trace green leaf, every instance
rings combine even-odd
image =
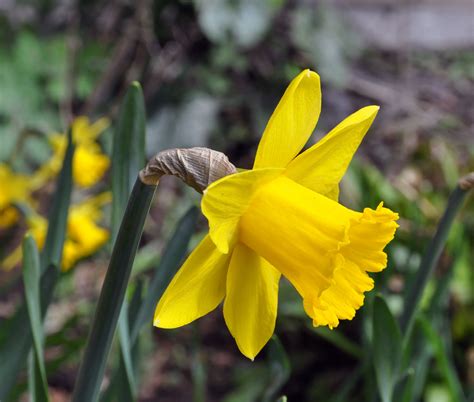
[[[147,323],[151,324],[154,311],[156,304],[171,280],[177,271],[187,251],[189,242],[193,234],[199,211],[197,207],[191,207],[178,223],[174,233],[171,238],[164,247],[164,252],[151,280],[144,298],[142,295],[142,281],[139,282],[132,297],[129,310],[130,336],[130,344],[135,347],[138,341],[140,332]],[[120,383],[122,378],[126,378],[124,362],[121,357],[119,368],[112,378],[110,385],[102,399],[105,401],[111,401],[118,397],[113,395]]]
[[[141,307],[144,296],[144,290],[145,286],[144,285],[145,281],[149,282],[147,277],[137,278],[131,299],[129,304],[128,313],[128,321],[129,323],[133,321],[137,315],[139,310]]]
[[[374,300],[373,311],[373,361],[379,393],[383,402],[391,402],[394,387],[398,379],[398,373],[401,361],[402,353],[402,340],[400,330],[396,321],[388,307],[385,301],[381,296],[377,296]]]
[[[75,385],[72,402],[97,402],[100,386],[103,378],[106,363],[110,350],[114,333],[117,325],[133,263],[142,233],[146,217],[148,213],[155,190],[155,186],[146,185],[137,179],[131,195],[118,233],[92,325],[83,359]]]
[[[130,337],[128,315],[128,304],[124,303],[122,306],[122,310],[120,314],[118,325],[119,343],[120,343],[121,361],[120,367],[123,367],[125,378],[127,382],[126,395],[121,394],[120,397],[130,402],[136,399],[136,386],[135,375],[133,367],[132,352],[132,346],[130,341]]]
[[[440,221],[435,234],[428,245],[414,279],[413,280],[405,295],[404,302],[404,310],[400,320],[401,328],[406,340],[409,336],[416,312],[429,279],[431,276],[442,252],[455,217],[462,205],[468,191],[463,189],[458,185],[449,197],[448,204]]]
[[[145,165],[145,124],[146,122],[144,100],[140,84],[134,81],[130,86],[126,94],[120,110],[118,122],[113,142],[112,163],[112,171],[111,175],[113,200],[112,207],[111,238],[113,243],[117,234],[122,217],[126,207],[128,198],[131,191],[134,181],[137,176],[139,171]]]
[[[71,134],[70,129],[68,135],[69,140],[62,167],[56,186],[56,190],[51,205],[51,210],[45,244],[40,260],[41,282],[41,311],[43,319],[51,300],[58,275],[58,269],[61,259],[67,224],[67,218],[72,188],[72,162],[74,151],[74,146],[71,140]],[[32,335],[29,327],[28,312],[24,303],[8,323],[10,333],[0,345],[0,355],[2,359],[0,366],[0,400],[6,399],[15,383],[18,374],[26,362],[32,341]]]
[[[113,142],[112,165],[112,189],[113,197],[112,206],[111,239],[115,240],[122,216],[123,216],[132,187],[133,180],[137,177],[139,170],[145,165],[145,127],[146,121],[144,101],[142,91],[139,83],[135,82],[130,85],[121,106],[120,115]],[[120,375],[127,383],[124,397],[123,392],[119,396],[130,400],[134,399],[136,384],[132,367],[129,327],[127,313],[122,313],[119,318],[119,336],[121,360],[120,368],[126,371]],[[128,310],[126,299],[123,305],[124,312]]]
[[[61,171],[56,186],[56,191],[50,207],[50,213],[48,217],[48,229],[44,247],[41,254],[41,272],[44,272],[48,266],[53,265],[57,267],[61,267],[61,262],[63,247],[67,229],[67,222],[73,184],[72,175],[74,148],[75,148],[72,139],[72,131],[70,128],[67,135],[68,137],[68,143]]]
[[[433,354],[431,349],[427,343],[419,322],[416,320],[410,337],[408,341],[404,341],[404,354],[403,352],[404,361],[402,365],[403,368],[407,367],[405,370],[404,376],[397,386],[395,390],[401,402],[412,402],[420,400],[424,391],[429,372],[429,365]]]
[[[196,324],[197,323],[193,323],[192,357],[191,358],[191,374],[193,386],[193,402],[205,402],[207,399],[206,395],[207,375],[205,364],[203,360],[199,330]]]
[[[145,297],[135,317],[131,322],[131,339],[133,344],[136,340],[142,327],[147,323],[151,324],[154,310],[158,301],[180,266],[180,264],[187,252],[188,245],[194,230],[199,211],[196,207],[191,207],[180,220],[173,235],[164,248],[164,252],[152,278]]]
[[[291,370],[288,357],[281,343],[276,335],[273,335],[268,345],[267,354],[269,373],[269,382],[266,387],[262,400],[268,402],[275,400],[279,391],[287,381],[290,375]]]
[[[447,384],[451,400],[456,401],[467,401],[467,400],[463,392],[462,386],[460,381],[442,338],[430,322],[425,317],[421,316],[417,318],[424,333],[434,352],[434,354],[442,375]]]
[[[23,242],[23,262],[22,267],[25,295],[30,327],[33,339],[33,371],[31,377],[33,381],[34,395],[33,401],[38,402],[49,401],[45,367],[43,353],[43,332],[41,311],[40,290],[40,267],[39,254],[34,238],[27,234]]]
[[[316,327],[311,326],[311,331],[315,333],[335,346],[349,354],[358,359],[362,358],[364,353],[362,348],[358,345],[349,339],[341,332],[333,331],[326,327]]]

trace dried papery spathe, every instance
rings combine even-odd
[[[196,147],[192,148],[180,148],[165,150],[160,152],[152,158],[144,169],[140,173],[140,177],[143,183],[150,185],[157,185],[160,178],[164,175],[171,175],[179,178],[200,193],[212,183],[221,178],[237,172],[236,168],[229,160],[226,155],[221,152],[202,147]]]

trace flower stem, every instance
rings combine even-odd
[[[111,258],[98,303],[91,331],[90,331],[86,348],[75,386],[72,401],[77,402],[97,402],[100,388],[105,369],[107,359],[123,302],[134,259],[143,230],[144,223],[150,207],[156,187],[144,184],[141,180],[137,179],[133,188],[114,246]]]

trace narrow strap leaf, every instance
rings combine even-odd
[[[34,239],[28,234],[23,241],[23,261],[22,268],[25,296],[30,326],[33,339],[33,352],[30,378],[33,382],[32,387],[34,390],[34,397],[31,399],[35,402],[45,402],[49,401],[45,367],[43,353],[43,329],[41,312],[40,289],[40,268],[39,253]]]
[[[394,387],[398,379],[398,374],[401,361],[402,351],[402,340],[400,330],[396,321],[388,307],[385,301],[380,295],[374,298],[373,313],[373,335],[372,339],[373,345],[373,361],[379,393],[383,402],[391,402],[392,400]]]
[[[364,353],[362,348],[354,342],[349,339],[341,332],[333,331],[326,327],[312,327],[311,325],[311,330],[317,335],[331,343],[335,346],[352,356],[360,360],[363,357]]]
[[[116,238],[122,217],[127,204],[128,197],[132,189],[133,184],[138,172],[145,164],[145,107],[141,87],[138,82],[133,82],[129,88],[122,103],[119,115],[119,119],[115,133],[113,144],[112,161],[112,175],[111,173],[113,199],[112,208],[111,234],[112,243]]]
[[[177,271],[187,251],[189,242],[194,232],[196,221],[200,211],[195,207],[191,207],[180,220],[172,236],[165,246],[164,251],[159,263],[156,268],[147,290],[144,296],[142,294],[142,282],[139,281],[131,300],[129,309],[130,341],[132,348],[136,348],[140,332],[147,323],[151,324],[153,316],[153,312],[158,300]],[[124,360],[121,356],[121,360],[117,370],[112,377],[110,384],[102,399],[105,401],[110,401],[114,400],[116,388],[121,381],[120,379],[126,378]]]
[[[132,345],[136,340],[140,331],[145,324],[149,322],[151,324],[154,310],[158,301],[171,280],[179,268],[180,264],[187,252],[188,244],[194,232],[196,221],[200,211],[195,207],[191,207],[180,220],[171,238],[166,245],[159,264],[156,269],[144,299],[135,317],[131,322],[131,337]]]
[[[449,197],[448,203],[434,236],[431,240],[424,254],[418,270],[410,288],[406,291],[404,302],[404,309],[401,318],[400,323],[402,331],[406,340],[409,336],[414,319],[415,314],[418,308],[422,295],[438,261],[443,249],[451,227],[457,213],[461,207],[466,196],[471,188],[473,179],[474,173],[471,174],[460,180],[458,185]],[[467,185],[467,178],[471,179],[471,187]]]
[[[52,297],[58,274],[66,230],[68,212],[72,189],[72,162],[74,151],[71,130],[68,132],[68,144],[64,158],[61,172],[56,183],[56,190],[51,205],[48,229],[44,248],[41,254],[40,262],[41,280],[41,311],[43,319]],[[0,364],[0,400],[6,399],[15,383],[18,373],[25,365],[32,341],[32,336],[28,322],[28,311],[24,303],[11,319],[9,334],[0,346],[0,356],[2,356],[2,364]]]
[[[445,380],[450,394],[451,400],[462,402],[467,400],[463,392],[462,386],[450,357],[449,356],[442,339],[434,327],[427,319],[421,316],[417,319],[428,341],[431,345],[441,373]]]
[[[118,329],[121,357],[121,365],[124,369],[127,383],[127,394],[126,399],[129,401],[135,400],[136,390],[135,376],[134,372],[132,354],[132,346],[130,341],[130,337],[128,315],[128,303],[123,303],[118,323]]]
[[[68,135],[68,143],[62,167],[56,186],[56,191],[52,201],[48,219],[48,228],[44,247],[41,254],[41,272],[44,272],[48,266],[53,265],[57,267],[61,267],[61,261],[65,236],[66,236],[68,213],[73,185],[72,176],[74,145],[72,139],[72,132],[69,128]]]
[[[269,343],[267,351],[267,356],[269,371],[269,381],[265,390],[262,400],[266,402],[270,402],[275,400],[278,393],[289,378],[291,370],[288,357],[281,343],[276,335],[273,335]]]
[[[116,238],[122,217],[123,217],[134,179],[145,164],[145,129],[146,121],[144,101],[140,83],[134,82],[129,87],[122,103],[117,126],[113,143],[112,164],[112,191],[113,195],[112,204],[111,238],[113,242]],[[122,384],[126,394],[125,399],[134,399],[136,383],[131,363],[131,350],[128,317],[122,312],[119,317],[119,321],[120,363],[120,367],[126,370],[121,376],[127,384]],[[124,300],[122,310],[128,311],[127,300]]]
[[[146,217],[148,213],[156,187],[146,185],[137,179],[128,203],[114,247],[109,265],[100,296],[91,330],[88,339],[83,359],[76,382],[72,400],[76,402],[93,402],[97,401],[100,387],[103,377],[114,334],[123,302],[132,266],[142,233]]]

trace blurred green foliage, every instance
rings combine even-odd
[[[27,28],[19,31],[11,43],[5,43],[0,49],[0,79],[2,94],[0,98],[0,140],[2,144],[0,151],[0,162],[9,159],[13,153],[20,151],[31,161],[38,164],[45,161],[48,156],[48,147],[40,133],[60,132],[65,128],[61,122],[61,109],[68,96],[68,69],[74,68],[69,64],[71,55],[67,45],[67,37],[63,34],[41,37]],[[97,42],[90,44],[83,44],[81,51],[81,56],[74,69],[78,72],[75,83],[74,95],[77,100],[83,100],[92,92],[97,76],[102,70],[107,53],[105,48]],[[21,138],[27,136],[28,142]]]

